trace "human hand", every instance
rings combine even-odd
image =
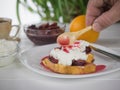
[[[89,0],[87,8],[86,17],[86,25],[89,26],[89,25],[93,25],[93,28],[94,30],[99,32],[100,31],[106,28],[111,25],[120,20],[120,0]]]

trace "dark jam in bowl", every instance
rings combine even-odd
[[[55,43],[58,36],[64,32],[65,27],[64,26],[62,27],[58,26],[57,23],[53,22],[55,23],[48,24],[50,23],[46,23],[38,25],[31,25],[27,27],[24,28],[26,34],[29,39],[36,45],[41,45]]]

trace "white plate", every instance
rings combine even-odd
[[[99,72],[89,74],[77,75],[68,75],[55,73],[50,71],[46,69],[41,65],[40,64],[42,58],[49,55],[50,50],[58,45],[56,44],[51,44],[49,45],[41,46],[37,46],[25,51],[21,53],[20,53],[19,57],[20,55],[20,61],[28,68],[33,71],[42,75],[51,76],[49,77],[64,78],[83,78],[97,76],[103,75],[115,72],[116,71],[120,70],[120,62],[114,60],[109,57],[106,56],[96,52],[92,51],[93,55],[94,53],[95,59],[95,64],[106,65],[106,68],[103,70]],[[111,50],[105,47],[104,48],[104,49],[109,50]],[[100,45],[95,45],[98,46],[100,47]]]

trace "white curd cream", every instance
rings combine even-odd
[[[71,65],[72,64],[72,60],[77,60],[82,59],[80,60],[85,60],[89,57],[88,56],[85,51],[87,45],[88,47],[89,45],[89,43],[85,41],[81,40],[78,42],[79,41],[75,42],[76,43],[70,46],[64,47],[61,48],[63,49],[58,49],[56,48],[51,50],[50,55],[51,56],[58,60],[59,65],[60,64],[67,65]]]

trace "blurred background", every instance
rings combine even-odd
[[[12,19],[13,20],[13,24],[17,24],[21,22],[23,24],[33,22],[31,23],[36,22],[38,22],[42,20],[49,20],[61,22],[68,23],[75,17],[82,14],[85,14],[86,10],[86,8],[88,0],[69,0],[69,3],[68,0],[1,0],[0,3],[0,17],[7,17]]]
[[[19,24],[16,14],[16,1],[18,0],[0,0],[0,17],[5,17],[13,19],[12,20],[12,24]],[[22,24],[24,24],[32,22],[36,22],[40,20],[40,17],[39,16],[29,12],[28,10],[23,7],[21,7],[20,11],[21,21],[22,19]]]

